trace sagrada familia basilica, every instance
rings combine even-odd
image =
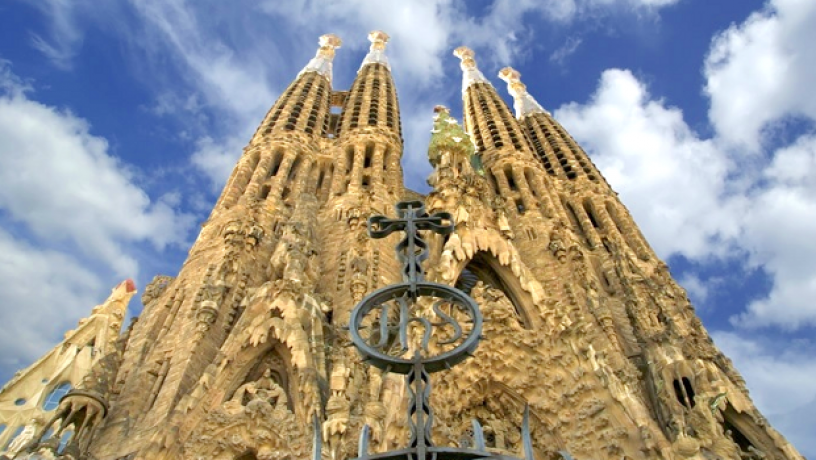
[[[386,52],[387,34],[377,31],[369,35],[372,45],[348,91],[332,88],[332,60],[342,41],[335,35],[321,36],[319,50],[276,101],[252,136],[176,277],[158,275],[142,290],[142,315],[123,330],[123,317],[136,288],[131,280],[122,283],[49,353],[17,375],[0,390],[0,459],[215,460],[478,459],[676,460],[752,459],[803,460],[802,456],[774,429],[752,403],[743,378],[712,341],[682,289],[656,255],[609,184],[571,135],[527,92],[518,72],[508,66],[499,73],[514,101],[515,114],[478,68],[473,51],[463,46],[453,52],[462,62],[463,125],[444,107],[435,107],[428,158],[434,169],[427,181],[433,189],[425,196],[403,187],[403,145],[398,98]],[[436,349],[442,358],[422,357]]]

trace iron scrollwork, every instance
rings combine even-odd
[[[448,369],[473,355],[480,339],[483,319],[476,302],[464,292],[454,287],[425,280],[422,265],[428,256],[426,243],[419,231],[429,231],[443,235],[452,233],[454,226],[452,215],[444,212],[428,215],[422,201],[398,202],[396,219],[379,216],[369,217],[368,226],[369,235],[374,239],[384,238],[399,230],[406,233],[395,249],[402,266],[403,281],[377,290],[365,297],[352,311],[349,326],[352,341],[366,362],[385,371],[405,375],[410,397],[408,418],[410,430],[410,439],[405,449],[370,455],[368,451],[369,428],[365,425],[360,436],[358,459],[378,459],[443,460],[448,459],[511,458],[493,455],[486,450],[483,442],[477,442],[475,449],[465,448],[437,447],[432,443],[433,411],[429,403],[431,388],[430,374]],[[532,459],[529,428],[529,411],[525,410],[523,432],[526,458]],[[478,422],[474,420],[474,432],[482,432]]]

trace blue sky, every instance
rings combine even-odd
[[[334,64],[334,87],[347,90],[367,49],[367,32],[382,28],[393,37],[388,48],[401,105],[405,138],[404,166],[407,185],[423,192],[430,168],[425,157],[433,105],[446,104],[461,117],[461,75],[452,50],[463,43],[475,49],[480,67],[509,102],[505,86],[495,75],[506,64],[518,68],[529,90],[584,146],[635,217],[645,235],[690,294],[705,325],[746,378],[754,400],[772,422],[805,454],[816,458],[816,342],[816,241],[816,91],[816,3],[811,0],[531,0],[470,2],[439,0],[408,2],[349,1],[181,1],[8,0],[0,4],[0,332],[0,381],[47,350],[122,279],[130,276],[142,287],[157,273],[175,274],[243,146],[277,96],[316,52],[318,35],[334,32],[344,40]]]

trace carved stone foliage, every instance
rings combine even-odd
[[[147,305],[157,298],[165,291],[167,287],[175,278],[171,276],[161,275],[156,275],[152,280],[145,288],[141,298],[142,305]]]
[[[254,382],[241,387],[237,393],[238,401],[234,397],[210,413],[186,441],[184,445],[185,459],[209,458],[219,460],[232,460],[251,451],[260,460],[292,460],[306,458],[310,453],[312,436],[286,407],[281,407],[282,391],[280,387],[273,383]]]

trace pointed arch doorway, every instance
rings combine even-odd
[[[510,267],[502,265],[498,259],[488,252],[479,251],[468,261],[464,262],[456,282],[455,286],[469,294],[472,288],[480,281],[487,286],[503,293],[512,304],[520,324],[526,329],[533,329],[537,324],[532,296],[522,288],[520,281],[513,273]]]

